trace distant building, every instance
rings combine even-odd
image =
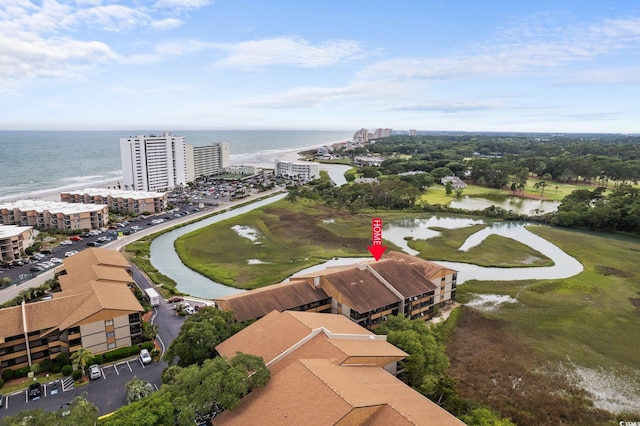
[[[354,157],[354,163],[358,165],[369,166],[380,166],[381,164],[384,160],[382,157],[366,156],[358,156]]]
[[[392,129],[390,128],[379,128],[375,130],[373,137],[375,139],[387,137],[391,136]]]
[[[245,165],[233,165],[225,168],[224,173],[234,175],[241,175],[252,176],[258,174],[260,169],[258,167]]]
[[[416,136],[417,134],[417,130],[413,129],[409,129],[408,134],[410,136]]]
[[[215,302],[220,310],[233,311],[237,321],[244,321],[260,318],[273,310],[282,311],[286,310],[305,311],[340,314],[368,329],[373,330],[385,321],[388,315],[402,315],[412,319],[422,319],[426,321],[432,317],[436,307],[440,307],[454,302],[457,284],[457,271],[442,266],[432,262],[397,252],[388,252],[377,262],[373,261],[342,267],[332,268],[300,276],[293,277],[287,282],[232,295],[217,298]]]
[[[153,135],[148,136],[140,135],[134,137],[120,138],[121,164],[122,162],[124,189],[147,191],[166,191],[180,185],[184,185],[188,182],[185,137],[172,136],[168,131],[159,136]]]
[[[0,225],[0,261],[5,262],[10,262],[21,259],[25,254],[25,249],[33,245],[33,228],[30,226],[4,225]]]
[[[166,211],[168,203],[168,194],[160,192],[153,192],[97,188],[87,188],[82,190],[62,192],[60,195],[62,202],[93,204],[106,204],[109,209],[137,214],[145,212],[158,213]]]
[[[108,225],[108,206],[104,204],[84,204],[39,200],[20,200],[13,202],[0,204],[0,224],[11,225],[31,226],[35,228],[67,230],[80,229],[96,229]]]
[[[451,187],[454,189],[460,189],[465,188],[467,187],[466,183],[456,176],[448,176],[441,178],[441,184],[446,186],[448,182],[451,182]]]
[[[196,146],[186,143],[186,137],[172,136],[170,132],[166,132],[159,136],[153,135],[147,136],[141,135],[120,139],[121,160],[123,171],[124,188],[139,191],[155,191],[164,192],[191,182],[200,177],[221,174],[230,164],[230,151],[228,142],[220,142],[205,146]]]
[[[141,314],[145,312],[130,288],[133,284],[131,266],[118,251],[90,248],[64,260],[63,265],[56,270],[60,280],[61,292],[53,293],[53,299],[29,303],[23,303],[19,306],[0,309],[0,369],[15,369],[35,364],[47,359],[54,359],[61,353],[70,354],[84,347],[96,355],[117,348],[131,346],[142,342]]]
[[[230,166],[230,148],[228,142],[218,142],[210,145],[202,146],[195,146],[190,144],[186,144],[186,152],[188,176],[187,177],[188,181],[193,181],[199,178],[214,175],[222,174],[226,168]]]
[[[320,178],[319,167],[319,163],[302,161],[292,161],[288,162],[276,160],[275,163],[275,176],[296,177],[306,181],[314,180]]]

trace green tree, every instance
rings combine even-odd
[[[128,382],[127,381],[126,388],[127,402],[130,403],[141,400],[150,395],[154,390],[152,386],[140,379],[134,376],[134,378]]]
[[[93,360],[93,355],[91,351],[85,348],[80,348],[70,356],[71,363],[81,367],[81,370],[84,376],[85,371],[85,367]]]
[[[469,413],[462,416],[460,418],[463,422],[470,426],[515,426],[515,424],[508,419],[502,419],[495,413],[489,409],[485,408],[476,408]]]
[[[160,390],[140,400],[121,408],[100,423],[104,426],[127,426],[133,424],[140,426],[172,425],[193,425],[195,416],[236,408],[243,397],[256,388],[267,385],[271,374],[260,357],[238,353],[230,360],[220,357],[205,360],[201,365],[194,364],[187,367],[170,366],[163,374],[163,385]],[[171,371],[170,375],[165,373]]]
[[[541,194],[540,192],[541,197],[544,193],[544,190],[547,185],[547,182],[543,180],[535,183],[534,186],[535,189],[541,189]]]
[[[216,356],[215,346],[228,338],[244,327],[233,319],[233,313],[221,311],[213,307],[205,307],[197,313],[186,319],[181,328],[180,332],[170,345],[164,356],[164,360],[171,365],[175,364],[182,367],[186,367],[193,364],[201,365],[206,359],[210,359]]]
[[[445,345],[438,340],[437,332],[432,328],[428,326],[421,320],[412,320],[399,316],[390,316],[386,322],[375,331],[379,334],[386,334],[388,341],[408,353],[410,355],[398,364],[404,371],[401,377],[404,382],[424,395],[435,401],[439,400],[443,394],[454,392],[448,388],[454,385],[447,376],[446,371],[450,364],[445,352]]]

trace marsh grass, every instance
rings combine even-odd
[[[367,247],[371,242],[371,216],[354,216],[341,211],[304,201],[294,203],[282,200],[270,205],[190,233],[176,240],[175,249],[185,265],[218,282],[236,287],[249,289],[280,282],[300,270],[323,262],[334,257],[368,257]],[[251,228],[257,232],[258,238],[254,241],[240,235],[231,228],[236,225]],[[250,259],[256,259],[261,263],[249,264]]]
[[[487,226],[482,224],[457,229],[431,228],[440,232],[440,236],[424,240],[412,240],[408,242],[409,247],[420,252],[420,256],[428,260],[435,261],[439,260],[471,263],[488,267],[510,267],[553,266],[553,261],[539,252],[526,245],[515,240],[497,235],[491,235],[479,245],[467,251],[459,251],[459,248],[469,236]]]

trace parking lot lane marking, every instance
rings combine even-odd
[[[131,373],[133,371],[130,364],[129,365],[129,361],[126,361],[126,363]]]
[[[118,372],[117,364],[114,364],[113,366],[115,371],[117,374],[118,376],[119,374],[119,370]]]

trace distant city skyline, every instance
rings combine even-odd
[[[372,1],[367,0],[308,2],[293,0],[161,0],[144,3],[118,0],[36,1],[7,0],[0,5],[0,130],[109,130],[130,129],[197,130],[348,130],[384,128],[426,131],[594,133],[640,133],[639,107],[640,83],[640,6],[636,1],[565,0],[529,2],[519,1],[434,0]]]

